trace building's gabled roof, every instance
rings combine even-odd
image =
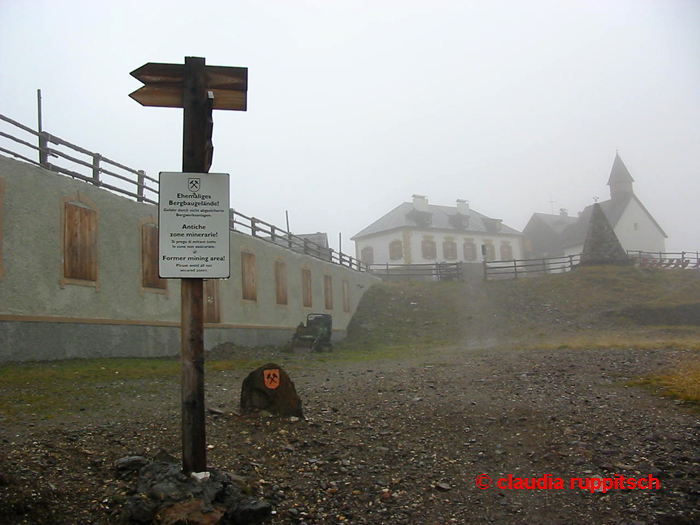
[[[315,232],[317,233],[299,234],[297,236],[312,242],[321,247],[326,248],[329,246],[327,233],[323,232]]]
[[[522,235],[520,232],[506,225],[502,224],[496,219],[491,219],[484,215],[477,212],[472,209],[468,215],[459,214],[456,207],[429,205],[428,212],[417,212],[412,203],[404,202],[388,213],[353,236],[353,240],[394,230],[408,228],[424,230],[444,230],[465,233],[478,233],[512,235]]]
[[[618,153],[616,154],[607,185],[610,185],[618,183],[630,183],[634,182],[634,180],[620,157]]]
[[[634,200],[666,239],[666,234],[658,223],[634,194],[629,194],[617,199],[612,199],[599,203],[603,211],[611,226],[615,228],[628,205],[633,200]],[[566,227],[562,233],[563,248],[582,245],[585,241],[594,205],[590,205],[581,212],[577,221],[573,224]]]
[[[561,234],[566,227],[574,223],[579,219],[576,217],[572,217],[567,215],[557,214],[533,213],[532,217],[525,228],[524,233],[527,231],[531,224],[534,224],[539,221],[546,226],[558,234]]]

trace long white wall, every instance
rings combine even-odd
[[[383,264],[388,262],[394,264],[420,264],[440,262],[452,262],[446,259],[443,252],[443,242],[450,239],[457,244],[457,258],[454,262],[461,262],[480,263],[484,261],[481,251],[481,245],[489,243],[495,246],[496,260],[501,260],[500,248],[503,243],[509,243],[512,249],[514,259],[523,259],[522,237],[513,235],[485,234],[468,232],[429,230],[411,230],[405,229],[379,234],[356,241],[356,258],[361,258],[362,249],[367,246],[372,246],[375,264]],[[430,236],[436,243],[437,259],[424,259],[422,252],[422,241],[424,236]],[[399,239],[403,244],[403,258],[395,260],[390,260],[389,246],[391,242]],[[463,243],[468,240],[472,241],[476,247],[476,260],[464,260]]]
[[[155,293],[141,287],[141,223],[157,216],[157,207],[141,204],[85,183],[52,173],[35,166],[0,156],[0,197],[2,201],[0,221],[0,360],[54,359],[72,357],[176,355],[179,351],[180,293],[178,280],[168,280],[166,293]],[[336,339],[341,339],[363,293],[378,280],[373,276],[296,253],[259,239],[231,231],[231,278],[220,282],[221,322],[206,325],[206,347],[222,342],[250,346],[281,343],[290,337],[297,324],[311,312],[332,313]],[[62,218],[63,199],[77,194],[93,203],[98,212],[98,286],[82,286],[63,282]],[[241,251],[253,252],[256,256],[257,301],[242,300]],[[288,305],[277,305],[274,268],[276,260],[285,261],[288,283]],[[303,267],[311,271],[313,299],[312,308],[302,307],[301,276]],[[324,276],[332,278],[333,309],[325,309]],[[343,280],[348,282],[350,309],[346,312],[343,303]]]

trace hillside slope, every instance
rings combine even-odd
[[[700,334],[700,272],[638,269],[633,267],[587,267],[568,273],[529,279],[484,282],[480,280],[455,283],[387,283],[376,285],[366,293],[348,330],[349,342],[366,345],[385,344],[466,344],[470,346],[489,346],[545,340],[574,340],[585,335],[608,333],[633,333],[637,335],[656,333],[691,335]]]

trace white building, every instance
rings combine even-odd
[[[368,264],[421,264],[441,262],[460,262],[479,263],[483,261],[521,259],[523,254],[522,234],[509,226],[504,225],[500,219],[490,218],[471,209],[467,200],[457,200],[455,207],[430,205],[426,196],[413,195],[413,201],[403,203],[352,237],[355,244],[357,258]]]

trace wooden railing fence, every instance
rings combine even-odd
[[[688,252],[684,251],[680,252],[655,252],[633,251],[628,251],[628,255],[635,260],[636,265],[643,268],[687,269],[700,269],[700,252]]]
[[[132,198],[139,202],[158,205],[159,180],[149,177],[143,170],[136,170],[111,160],[101,154],[89,151],[60,138],[43,131],[36,131],[12,119],[0,114],[0,121],[10,125],[10,133],[0,130],[0,137],[9,140],[9,145],[4,144],[0,145],[0,152],[55,172],[72,177]],[[230,223],[231,229],[274,243],[300,253],[359,271],[366,271],[368,267],[355,258],[286,231],[259,219],[231,210]],[[48,159],[59,159],[64,162],[68,163],[69,167],[58,165]],[[20,132],[30,134],[27,140],[14,136]],[[68,149],[70,153],[51,147],[50,143]],[[34,152],[38,153],[38,161],[28,157]],[[32,138],[37,138],[37,145],[29,142]],[[87,160],[79,158],[75,154],[87,156]],[[79,173],[78,169],[82,169],[88,173]]]
[[[367,266],[357,259],[328,247],[320,245],[306,238],[299,236],[254,217],[247,216],[235,210],[230,210],[230,229],[264,240],[303,254],[359,271],[367,271]]]
[[[399,281],[410,280],[425,280],[448,281],[455,281],[462,280],[462,270],[461,263],[438,263],[416,264],[394,264],[390,263],[380,264],[372,264],[366,265],[368,271],[379,277],[383,280],[395,280]]]
[[[72,177],[132,198],[139,202],[157,204],[158,180],[148,176],[143,170],[136,170],[114,161],[98,153],[90,151],[43,131],[36,131],[1,114],[0,121],[12,126],[11,130],[18,134],[18,130],[36,138],[37,145],[7,132],[0,131],[0,136],[11,142],[7,147],[0,146],[0,152],[7,154],[43,168]],[[38,161],[28,157],[32,150],[38,153]],[[62,166],[48,159],[58,159]],[[52,144],[65,149],[53,148]],[[85,156],[80,159],[78,155]]]
[[[580,254],[548,258],[529,259],[521,260],[491,261],[484,261],[483,266],[485,280],[498,279],[505,279],[537,276],[555,273],[561,273],[568,272],[578,264],[580,260]]]
[[[569,271],[580,263],[580,254],[549,258],[483,262],[484,280],[499,279],[505,279],[537,276],[552,273],[561,273]],[[643,268],[686,269],[700,269],[700,252],[657,252],[627,251],[628,256],[633,260],[636,266]]]

